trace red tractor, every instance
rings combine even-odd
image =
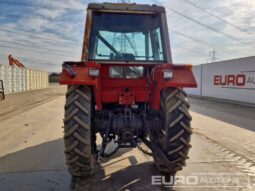
[[[164,172],[173,175],[185,165],[185,161],[188,157],[188,152],[190,147],[191,129],[190,124],[191,118],[189,111],[190,105],[187,100],[183,87],[197,87],[190,65],[173,65],[171,55],[165,8],[156,5],[116,4],[104,3],[102,4],[88,4],[86,24],[81,62],[64,62],[60,83],[68,86],[66,97],[64,126],[65,154],[69,171],[73,177],[85,177],[91,175],[93,171],[94,158],[98,161],[103,157],[109,157],[122,148],[132,148],[139,147],[142,142],[151,150],[154,161],[160,172]],[[116,149],[111,153],[104,152],[109,142],[117,143]],[[96,135],[100,135],[102,139],[102,144],[99,150],[96,141]]]

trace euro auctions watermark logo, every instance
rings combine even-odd
[[[151,184],[156,186],[163,185],[166,187],[181,187],[192,188],[190,187],[199,188],[231,188],[253,188],[254,185],[252,185],[251,180],[249,175],[245,173],[193,173],[187,176],[173,176],[169,177],[161,176],[152,176],[151,183]]]

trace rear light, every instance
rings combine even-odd
[[[163,78],[167,80],[174,78],[173,77],[173,72],[169,70],[170,71],[164,71],[163,74]]]
[[[99,75],[99,70],[97,69],[89,69],[89,76],[92,77],[98,77]]]

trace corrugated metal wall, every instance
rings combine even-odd
[[[0,80],[3,80],[4,83],[5,93],[12,93],[26,91],[40,89],[47,88],[49,83],[48,81],[49,81],[48,73],[46,72],[35,70],[24,68],[19,68],[15,66],[4,65],[0,65]]]

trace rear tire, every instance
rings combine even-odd
[[[93,171],[93,167],[91,149],[91,89],[87,86],[70,85],[68,89],[66,96],[65,112],[64,127],[64,135],[65,149],[66,163],[68,166],[69,171],[71,175],[77,177],[81,177],[90,176]]]
[[[166,88],[168,89],[163,90],[162,94],[161,103],[161,107],[162,115],[164,119],[162,126],[157,133],[157,142],[159,146],[160,146],[167,156],[169,160],[174,166],[174,168],[170,170],[165,166],[159,158],[154,157],[154,161],[160,172],[167,173],[174,176],[176,172],[182,169],[185,164],[186,159],[188,159],[188,152],[191,147],[190,143],[191,137],[192,132],[190,124],[191,119],[192,119],[188,111],[190,106],[188,102],[186,97],[186,93],[180,88],[176,89],[170,88]]]

